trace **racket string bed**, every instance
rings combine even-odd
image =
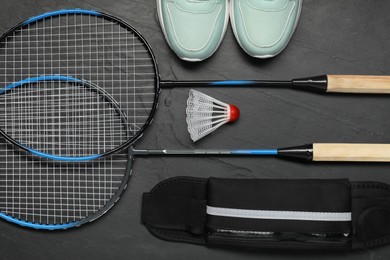
[[[25,225],[32,225],[37,228],[49,227],[49,229],[66,228],[75,225],[79,225],[88,218],[93,221],[92,216],[105,213],[100,211],[110,204],[118,192],[123,190],[127,181],[125,173],[129,170],[127,156],[126,154],[118,154],[112,157],[107,157],[103,160],[98,160],[87,162],[59,162],[32,156],[26,152],[15,148],[1,139],[0,148],[0,173],[0,215],[21,221]]]
[[[51,154],[58,154],[62,156],[70,156],[84,153],[82,150],[94,148],[94,151],[87,151],[91,153],[99,154],[106,149],[113,149],[125,140],[121,136],[124,131],[123,123],[116,114],[115,109],[109,106],[110,104],[106,102],[94,92],[85,92],[82,86],[71,86],[67,84],[59,82],[40,82],[32,86],[26,86],[24,89],[20,88],[15,88],[15,92],[0,96],[0,104],[5,105],[8,101],[17,105],[15,109],[4,107],[0,109],[4,111],[0,118],[0,123],[4,131],[14,133],[15,138],[22,144],[27,144],[30,148]],[[42,93],[39,91],[42,85],[47,85],[48,83],[52,89],[43,88]],[[99,142],[103,137],[106,142]],[[29,100],[25,100],[27,95]],[[108,128],[106,124],[111,124]]]

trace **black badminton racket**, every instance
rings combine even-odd
[[[346,92],[387,93],[390,88],[389,77],[383,76],[325,76],[287,81],[189,81],[173,82],[160,80],[156,60],[150,47],[141,34],[128,24],[112,16],[94,11],[76,9],[52,12],[31,18],[8,31],[0,38],[0,77],[1,99],[0,132],[8,140],[21,148],[37,155],[57,160],[79,161],[96,159],[114,153],[134,143],[141,135],[151,122],[157,106],[160,88],[179,86],[224,86],[241,85],[268,87],[293,87],[334,92]],[[201,150],[191,151],[145,150],[133,151],[133,154],[225,154],[283,155],[319,159],[318,151],[334,152],[328,160],[357,160],[383,160],[383,146],[359,145],[359,151],[370,152],[369,156],[357,155],[351,145],[336,145],[332,146],[316,144],[313,148],[309,146],[304,148],[251,150]],[[371,150],[377,151],[373,157]]]

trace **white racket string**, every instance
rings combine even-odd
[[[61,162],[32,156],[27,152],[17,149],[0,138],[0,212],[25,221],[44,224],[55,224],[76,222],[96,213],[110,201],[123,183],[128,164],[127,155],[122,153],[107,157],[103,160],[98,160],[87,162]]]

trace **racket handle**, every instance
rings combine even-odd
[[[390,76],[376,76],[354,75],[328,75],[327,92],[346,93],[355,93],[378,94],[390,94]]]
[[[313,161],[332,161],[355,162],[390,162],[390,144],[351,144],[329,143],[325,144],[319,143],[313,143]]]

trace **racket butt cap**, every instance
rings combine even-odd
[[[282,148],[278,149],[278,155],[281,157],[288,159],[297,159],[301,160],[312,161],[313,159],[313,145],[311,144],[307,144],[305,145],[284,148]]]

